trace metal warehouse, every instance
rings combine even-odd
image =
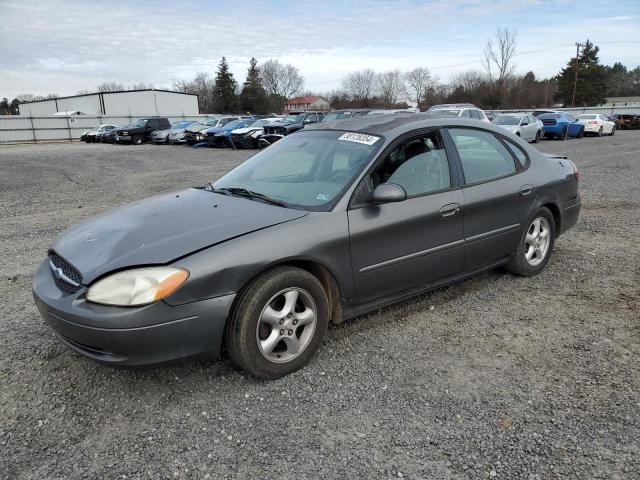
[[[128,91],[106,92],[78,95],[24,103],[19,105],[20,115],[36,117],[51,116],[59,112],[76,112],[91,116],[116,116],[120,115],[133,116],[176,116],[195,115],[199,114],[198,101],[198,95],[165,90],[146,89]]]

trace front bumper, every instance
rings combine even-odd
[[[260,136],[258,140],[259,145],[262,147],[266,147],[279,140],[285,136],[286,135],[276,134],[265,134],[261,136]]]
[[[36,305],[45,321],[64,344],[76,352],[101,363],[116,366],[140,366],[158,364],[201,355],[217,357],[220,352],[227,317],[235,295],[229,295],[181,305],[170,305],[163,301],[140,307],[115,307],[93,304],[84,299],[86,288],[74,294],[65,293],[56,286],[47,261],[40,266],[33,279],[33,293]]]
[[[250,136],[239,135],[241,136],[231,136],[230,140],[236,148],[258,148],[258,138]]]

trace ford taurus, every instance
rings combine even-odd
[[[517,275],[537,275],[549,261],[557,237],[576,223],[580,208],[577,166],[563,156],[546,156],[516,136],[487,122],[449,118],[432,118],[419,114],[370,116],[318,124],[282,139],[208,185],[162,195],[110,211],[69,229],[56,239],[33,278],[33,292],[39,311],[61,341],[71,349],[104,364],[129,366],[154,364],[197,356],[217,356],[225,349],[234,364],[260,378],[277,378],[304,366],[318,350],[328,325],[500,266]]]

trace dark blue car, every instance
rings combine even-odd
[[[202,132],[203,137],[203,141],[207,141],[209,146],[213,146],[217,147],[224,146],[230,146],[230,141],[231,131],[240,128],[245,128],[255,121],[252,117],[251,119],[237,120],[232,121],[220,127],[210,128]]]
[[[555,112],[553,113],[548,113],[537,116],[538,120],[542,121],[545,138],[556,138],[564,140],[568,137],[575,137],[580,138],[584,136],[584,125],[578,122],[576,118],[569,114],[564,112]]]

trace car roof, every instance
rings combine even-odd
[[[377,135],[389,135],[393,137],[414,129],[423,128],[448,126],[455,127],[475,127],[502,133],[502,129],[488,122],[475,119],[462,119],[458,117],[437,117],[429,116],[424,113],[397,113],[383,115],[354,117],[347,119],[323,122],[304,128],[311,130],[327,130],[361,132]]]

